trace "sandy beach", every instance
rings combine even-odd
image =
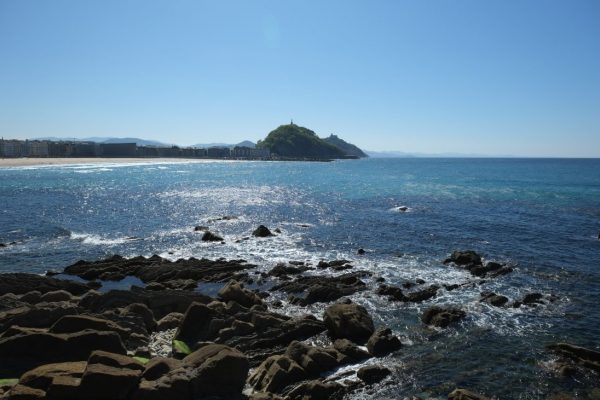
[[[99,158],[4,158],[0,159],[0,168],[11,167],[42,166],[63,165],[86,164],[123,163],[164,163],[195,162],[213,161],[213,160],[178,158]]]

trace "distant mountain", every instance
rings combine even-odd
[[[349,156],[354,156],[359,158],[363,158],[370,157],[366,153],[356,146],[343,140],[336,135],[331,134],[329,137],[322,139],[325,141],[333,145],[342,151]]]
[[[256,144],[250,141],[246,140],[236,144],[219,143],[215,143],[195,144],[190,147],[201,148],[221,147],[226,148],[232,148],[237,146],[242,147],[246,147],[255,148]]]
[[[335,146],[318,137],[312,130],[293,124],[289,124],[280,126],[276,129],[270,132],[264,140],[258,142],[256,147],[269,149],[272,153],[283,157],[298,158],[324,158],[333,159],[345,157],[345,153]]]
[[[139,146],[171,147],[174,144],[169,144],[157,141],[137,138],[128,138],[106,137],[99,137],[77,138],[55,137],[41,137],[35,139],[38,140],[61,141],[80,142],[84,142],[107,143],[135,143]]]

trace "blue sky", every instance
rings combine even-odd
[[[5,138],[119,136],[139,137],[183,144],[256,140],[290,119],[325,136],[334,133],[366,149],[433,153],[448,152],[545,156],[600,156],[600,2],[596,0],[482,1],[478,0],[400,1],[230,1],[70,0],[0,0],[0,132]]]

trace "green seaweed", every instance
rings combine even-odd
[[[148,358],[137,356],[135,356],[132,358],[139,362],[143,364],[147,364],[150,360]]]
[[[173,340],[173,347],[178,351],[184,354],[191,354],[191,352],[192,352],[190,348],[185,342],[178,340]]]
[[[19,379],[17,378],[0,378],[0,386],[13,386],[18,383]]]

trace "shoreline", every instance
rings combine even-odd
[[[56,166],[67,165],[90,164],[110,164],[117,163],[121,164],[168,163],[184,163],[195,162],[200,163],[205,162],[209,162],[217,160],[224,161],[235,161],[237,160],[215,159],[181,158],[113,158],[91,157],[85,158],[4,158],[0,159],[0,168],[10,168],[36,166]]]

